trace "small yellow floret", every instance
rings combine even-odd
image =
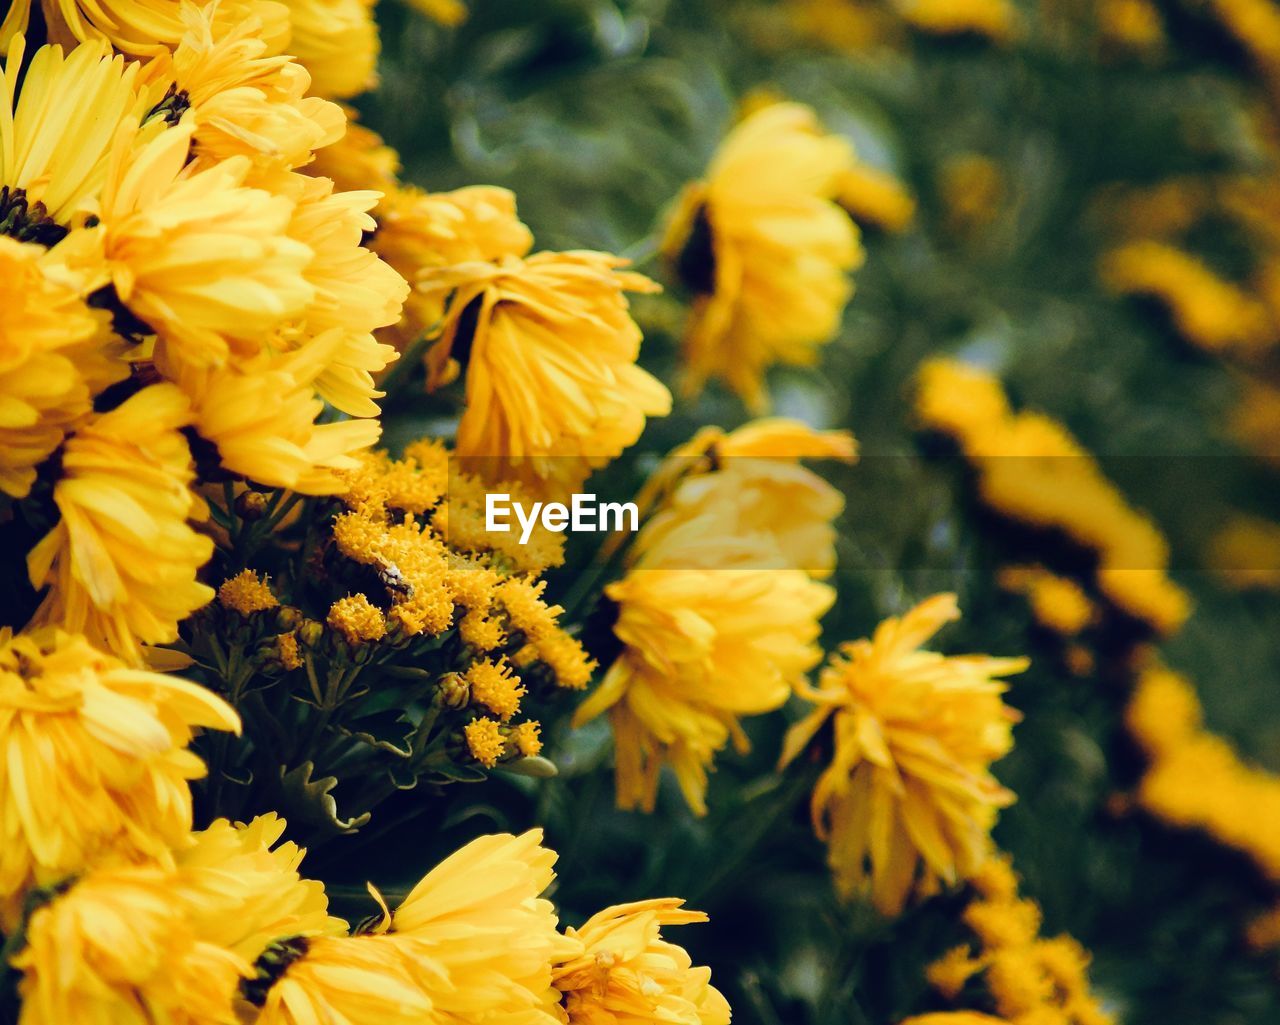
[[[540,722],[530,720],[519,724],[512,732],[511,737],[519,754],[525,757],[537,756],[542,751],[542,743],[540,739]]]
[[[513,675],[507,662],[501,658],[496,662],[488,658],[472,664],[466,672],[466,678],[471,688],[472,700],[484,706],[506,723],[519,709],[520,700],[526,692],[518,676]]]
[[[243,616],[277,607],[279,602],[268,586],[268,578],[261,578],[252,570],[246,569],[237,575],[224,581],[218,591],[218,600],[223,606],[236,612]]]
[[[343,633],[347,640],[354,644],[382,639],[386,632],[386,621],[381,611],[371,603],[363,593],[357,593],[338,600],[331,606],[326,620],[330,627]]]
[[[468,724],[463,728],[469,751],[476,761],[488,769],[494,767],[502,756],[505,748],[505,742],[497,722],[485,716]]]

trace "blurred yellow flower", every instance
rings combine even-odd
[[[550,901],[540,896],[553,881],[556,853],[541,846],[542,831],[536,828],[518,836],[499,834],[480,837],[449,856],[417,883],[391,917],[389,935],[401,943],[416,981],[428,995],[440,1020],[449,1022],[518,1021],[534,1025],[557,1025],[558,992],[552,987],[552,964],[578,956],[582,945],[558,933],[556,916]]]
[[[372,88],[377,83],[376,64],[380,48],[377,25],[373,18],[373,0],[283,0],[289,11],[290,28],[289,49],[311,74],[312,91],[319,96],[333,98],[348,98]]]
[[[1280,524],[1252,516],[1236,515],[1223,524],[1210,540],[1207,556],[1208,565],[1226,585],[1242,590],[1251,589],[1280,590]]]
[[[17,988],[23,1000],[18,1025],[47,1025],[54,1022],[100,1022],[115,1025],[237,1025],[233,1002],[238,984],[250,967],[242,958],[202,936],[187,917],[185,904],[175,896],[173,870],[149,865],[94,870],[32,914],[26,926],[26,945],[10,962],[22,975]]]
[[[615,738],[618,807],[653,810],[662,764],[671,764],[685,800],[697,814],[705,814],[706,776],[716,754],[731,740],[740,751],[749,747],[738,718],[778,709],[819,658],[819,619],[834,601],[834,591],[789,565],[765,535],[731,536],[723,528],[733,520],[718,509],[669,531],[660,545],[647,549],[622,580],[609,585],[605,595],[619,607],[613,632],[625,647],[573,718],[575,728],[608,711]]]
[[[1000,700],[1006,685],[997,678],[1025,670],[1028,660],[972,655],[950,657],[920,648],[941,626],[960,617],[954,595],[940,593],[902,616],[882,621],[872,638],[844,644],[821,673],[817,688],[802,688],[801,693],[819,707],[788,731],[780,764],[791,763],[830,721],[834,746],[831,764],[822,772],[812,796],[811,808],[815,832],[828,843],[828,858],[841,895],[866,894],[883,914],[898,914],[912,891],[967,879],[989,855],[989,834],[998,810],[1015,798],[990,775],[989,766],[1012,747],[1011,727],[1019,715]]]
[[[466,362],[466,407],[458,426],[455,451],[464,466],[490,481],[511,479],[523,483],[536,494],[562,497],[580,486],[593,469],[604,465],[637,440],[648,417],[665,415],[670,409],[670,393],[657,379],[636,365],[642,334],[629,314],[626,292],[656,292],[657,286],[640,274],[623,271],[627,261],[602,253],[579,251],[563,253],[542,252],[525,259],[506,257],[497,263],[466,263],[420,274],[418,287],[427,293],[450,293],[442,336],[432,355],[432,367],[442,366],[450,357]]]
[[[848,169],[840,176],[836,193],[836,201],[861,225],[891,232],[903,231],[909,226],[915,215],[916,203],[908,190],[897,178],[883,170],[859,163]]]
[[[0,762],[0,799],[7,810],[0,839],[0,921],[5,931],[12,929],[24,889],[57,883],[105,857],[160,858],[184,841],[191,826],[192,808],[188,781],[203,776],[206,769],[198,757],[186,749],[196,727],[239,731],[237,714],[212,692],[179,678],[133,668],[94,648],[82,637],[55,630],[16,635],[0,630],[0,743],[7,755]]]
[[[29,577],[36,588],[49,587],[34,620],[85,633],[91,641],[128,660],[141,660],[140,644],[165,644],[177,639],[179,622],[213,598],[213,589],[197,580],[197,572],[213,552],[213,540],[194,531],[188,522],[203,508],[190,488],[194,475],[189,449],[181,429],[190,422],[190,404],[175,386],[163,383],[146,387],[115,409],[95,417],[66,440],[52,497],[62,517],[27,556]]]
[[[1120,294],[1148,296],[1157,300],[1167,308],[1176,327],[1187,341],[1213,353],[1233,352],[1247,357],[1274,346],[1280,339],[1280,333],[1264,303],[1244,289],[1222,278],[1195,257],[1166,243],[1146,239],[1121,246],[1105,255],[1101,264],[1101,275],[1108,288]]]
[[[709,377],[721,378],[757,412],[768,404],[763,374],[774,363],[808,366],[816,362],[818,346],[834,337],[852,288],[848,275],[863,260],[857,229],[835,200],[844,174],[853,167],[853,150],[846,141],[825,134],[811,108],[786,102],[770,104],[746,116],[723,141],[703,180],[686,187],[669,222],[662,248],[686,287],[697,296],[685,340],[688,390],[697,393]]]
[[[92,395],[115,376],[99,345],[99,324],[71,289],[51,281],[40,268],[41,247],[0,237],[0,490],[16,498],[25,498],[36,478],[36,467],[53,453],[69,429],[90,413]],[[118,374],[127,372],[122,362]]]
[[[998,43],[1008,43],[1020,34],[1021,28],[1016,7],[1008,0],[895,0],[895,4],[904,21],[920,31],[942,36],[977,35]]]
[[[562,995],[566,1025],[655,1025],[678,1022],[682,1025],[729,1025],[731,1011],[725,998],[710,984],[711,969],[693,965],[686,950],[662,938],[661,927],[708,921],[704,913],[684,910],[680,899],[662,898],[609,907],[588,919],[580,929],[566,928],[565,935],[581,943],[582,951],[554,968],[554,984]]]

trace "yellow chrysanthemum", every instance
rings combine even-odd
[[[156,55],[179,44],[187,30],[183,0],[40,0],[44,23],[50,42],[73,48],[77,42],[106,40],[123,53],[136,56]],[[215,18],[215,25],[221,30],[255,17],[262,20],[261,33],[278,53],[283,48],[289,33],[288,19],[280,5],[269,0],[202,0],[197,6],[208,7]],[[0,30],[0,45],[6,45],[12,33],[26,31],[32,0],[13,0]]]
[[[300,878],[297,868],[306,852],[292,842],[279,843],[286,823],[273,813],[257,817],[247,824],[216,820],[206,829],[192,835],[189,847],[178,854],[177,890],[188,909],[188,916],[203,938],[230,950],[251,963],[273,942],[282,938],[345,934],[346,922],[328,915],[328,903],[322,882]]]
[[[157,334],[156,362],[168,376],[179,377],[184,370],[213,368],[254,355],[285,322],[302,314],[315,299],[315,289],[303,275],[314,254],[309,247],[287,236],[294,204],[287,198],[242,185],[253,166],[247,157],[234,157],[199,172],[184,173],[193,123],[189,116],[180,124],[134,146],[123,133],[115,146],[100,203],[101,223],[75,231],[57,248],[70,268],[98,269],[102,284],[111,284],[127,310]]]
[[[290,174],[286,190],[296,204],[288,229],[290,237],[308,247],[314,256],[304,271],[304,278],[314,289],[314,298],[303,314],[308,334],[314,338],[332,330],[340,332],[342,340],[335,350],[324,350],[315,382],[317,392],[328,402],[351,416],[372,417],[379,415],[374,377],[398,357],[393,346],[376,341],[373,331],[397,324],[410,287],[397,271],[364,246],[364,238],[378,227],[369,212],[378,198],[374,191],[335,192],[331,181]],[[315,342],[296,342],[304,348]]]
[[[748,747],[737,718],[778,709],[820,657],[818,620],[834,601],[834,591],[787,564],[781,553],[770,556],[767,536],[725,537],[725,516],[716,511],[672,530],[660,546],[648,550],[622,580],[609,585],[605,593],[619,608],[614,633],[625,647],[598,687],[576,711],[574,725],[579,726],[608,710],[615,737],[618,806],[653,810],[661,766],[669,762],[687,802],[696,813],[705,814],[706,776],[716,754],[732,739],[739,751]]]
[[[373,17],[371,0],[284,0],[289,11],[291,31],[289,47],[311,74],[313,93],[323,97],[348,98],[373,87],[377,82],[376,63],[380,48],[378,29]]]
[[[183,841],[191,826],[192,808],[188,781],[204,775],[202,761],[186,748],[196,727],[239,730],[235,712],[210,691],[179,678],[130,667],[91,646],[83,637],[52,630],[14,636],[0,631],[0,743],[7,755],[0,763],[0,800],[5,808],[0,856],[0,923],[9,931],[24,888],[53,884],[107,856],[158,858]]]
[[[836,459],[851,463],[856,457],[856,443],[849,432],[815,430],[798,421],[769,417],[749,423],[727,434],[718,428],[704,428],[687,443],[675,449],[646,486],[638,501],[643,505],[665,492],[662,506],[648,521],[632,552],[636,555],[661,544],[668,533],[687,521],[719,511],[727,516],[722,528],[724,536],[765,535],[773,539],[788,565],[824,578],[835,568],[835,530],[833,522],[844,508],[844,495],[799,462],[803,459]]]
[[[99,325],[73,291],[49,280],[38,265],[42,248],[0,237],[0,490],[16,498],[25,497],[36,478],[36,467],[53,453],[69,429],[90,412],[92,392],[103,383],[93,364],[101,364],[105,375],[107,361],[99,358],[95,342]]]
[[[639,437],[647,416],[665,415],[670,410],[670,394],[660,382],[636,365],[642,335],[629,313],[625,292],[653,292],[658,287],[643,276],[622,270],[627,262],[607,254],[581,251],[564,253],[542,252],[523,260],[510,256],[495,264],[475,262],[421,274],[418,287],[428,294],[453,292],[447,307],[443,336],[432,356],[435,367],[466,350],[466,409],[458,425],[455,452],[463,460],[475,460],[477,471],[488,480],[514,479],[558,495],[576,489],[590,473],[621,453]]]
[[[900,1025],[1008,1025],[1005,1019],[997,1018],[983,1013],[968,1011],[943,1011],[914,1016],[901,1022]]]
[[[685,341],[689,389],[698,392],[709,377],[722,378],[756,410],[767,404],[763,373],[773,364],[812,365],[819,346],[834,337],[852,288],[848,275],[863,259],[856,227],[835,201],[843,175],[853,166],[853,151],[846,141],[824,134],[812,109],[793,103],[775,103],[746,116],[723,142],[703,181],[687,187],[670,222],[664,247],[686,285],[698,295]]]
[[[533,243],[532,233],[517,217],[515,195],[508,190],[489,186],[474,186],[441,193],[428,193],[413,186],[402,186],[393,182],[381,186],[386,193],[376,212],[378,230],[370,243],[376,252],[409,281],[416,281],[424,271],[466,263],[498,261],[506,257],[526,257]],[[444,311],[446,296],[436,292],[428,293],[415,289],[406,301],[404,322],[387,332],[397,347],[403,348],[436,326]],[[456,363],[449,363],[439,351],[431,368],[432,386],[456,373]]]
[[[323,936],[311,939],[301,937],[281,943],[258,960],[259,975],[248,987],[260,1010],[249,1018],[257,1025],[417,1025],[438,1020],[433,1016],[431,1001],[412,978],[402,950],[394,937],[364,936]]]
[[[346,339],[340,329],[332,329],[294,352],[276,357],[263,356],[242,366],[207,372],[184,372],[179,380],[192,399],[194,426],[199,435],[216,446],[220,467],[260,483],[308,494],[334,494],[344,489],[340,472],[359,467],[359,455],[376,443],[382,429],[374,418],[316,424],[325,406],[314,390],[318,378],[331,366],[330,357],[341,351]]]
[[[18,1025],[48,1025],[53,1022],[99,1022],[114,1025],[237,1025],[233,1002],[238,982],[249,971],[246,961],[201,935],[188,917],[186,905],[175,896],[173,870],[149,865],[96,870],[32,914],[26,926],[26,945],[10,962],[23,974],[18,984],[22,1002]]]
[[[197,501],[190,489],[194,474],[187,442],[179,430],[191,420],[187,399],[171,384],[158,384],[143,389],[117,408],[95,418],[68,439],[61,454],[61,475],[52,493],[62,518],[28,555],[28,570],[33,586],[50,588],[35,617],[37,623],[55,623],[86,634],[93,642],[132,661],[140,660],[140,643],[161,644],[176,640],[178,623],[213,597],[213,591],[195,577],[212,552],[212,540],[194,531],[187,521],[197,510]]]
[[[872,638],[845,644],[821,674],[818,686],[802,692],[819,706],[788,732],[781,761],[787,765],[831,720],[834,740],[833,759],[816,784],[811,804],[815,832],[827,842],[837,887],[845,897],[864,891],[883,914],[896,914],[914,888],[966,878],[986,859],[996,811],[1014,799],[990,774],[988,766],[1011,748],[1011,727],[1019,715],[1000,700],[1006,686],[996,678],[1025,670],[1028,660],[975,655],[948,657],[919,647],[940,628],[960,616],[954,595],[942,594],[927,600],[900,618],[885,619]]]
[[[309,163],[315,150],[335,142],[344,134],[345,116],[338,105],[307,94],[311,77],[292,57],[276,54],[263,36],[262,19],[253,15],[227,26],[217,23],[218,3],[202,8],[187,3],[179,11],[186,31],[172,54],[167,51],[146,65],[144,73],[153,110],[176,122],[187,108],[193,112],[195,126],[191,150],[202,166],[242,154],[264,169],[290,169]]]
[[[121,124],[136,124],[145,112],[146,101],[138,89],[136,65],[128,64],[100,41],[80,46],[65,55],[58,45],[37,48],[25,70],[26,44],[20,35],[8,44],[3,79],[5,95],[0,105],[0,186],[7,187],[4,214],[16,218],[4,233],[50,246],[61,238],[75,213],[96,196],[105,181],[110,151]]]
[[[693,965],[686,950],[662,938],[661,927],[707,921],[705,913],[684,910],[680,899],[664,898],[610,907],[589,918],[580,929],[566,928],[566,935],[582,943],[582,953],[555,967],[554,981],[563,998],[566,1025],[656,1025],[675,1022],[681,1025],[729,1025],[731,1014],[729,1004],[710,982],[711,969]]]
[[[438,1021],[452,1025],[483,1021],[517,1021],[534,1025],[558,1025],[555,1010],[559,995],[552,985],[552,964],[578,955],[581,944],[558,934],[555,912],[550,902],[540,896],[554,878],[555,853],[541,846],[542,830],[535,829],[518,836],[503,834],[483,836],[471,842],[432,869],[413,889],[391,917],[391,935],[404,946],[417,981],[429,995]]]

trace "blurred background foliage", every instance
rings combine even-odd
[[[1280,600],[1228,590],[1203,568],[1205,543],[1231,509],[1275,514],[1280,477],[1234,443],[1226,427],[1243,385],[1233,369],[1179,340],[1159,310],[1111,295],[1099,285],[1098,260],[1116,242],[1126,189],[1188,175],[1270,172],[1264,92],[1246,55],[1198,3],[1159,6],[1160,37],[1133,48],[1099,33],[1101,11],[1080,0],[1051,0],[1021,9],[1018,40],[915,34],[881,7],[869,39],[841,37],[837,7],[877,10],[872,4],[805,3],[828,18],[818,36],[804,32],[796,5],[717,0],[474,0],[467,22],[450,30],[384,0],[382,85],[360,102],[364,118],[401,151],[407,179],[436,190],[483,182],[512,188],[541,248],[599,248],[634,255],[669,291],[636,307],[647,337],[642,362],[668,382],[675,379],[682,305],[678,286],[652,256],[662,212],[686,181],[698,177],[745,95],[762,88],[809,104],[871,164],[899,177],[919,203],[914,223],[903,233],[865,232],[867,255],[840,337],[827,348],[820,372],[780,371],[771,378],[776,412],[855,431],[864,456],[858,466],[822,468],[849,497],[840,540],[839,601],[826,620],[826,646],[868,634],[879,620],[938,590],[956,590],[966,617],[942,635],[943,650],[1033,655],[1033,670],[1015,679],[1009,700],[1026,715],[995,775],[1020,795],[995,832],[1044,910],[1046,935],[1068,930],[1093,951],[1095,989],[1125,1025],[1260,1025],[1280,1021],[1280,980],[1274,959],[1247,951],[1240,932],[1265,899],[1249,865],[1199,837],[1160,826],[1116,799],[1134,784],[1137,762],[1120,726],[1125,690],[1105,672],[1075,677],[1033,625],[1023,599],[999,590],[992,579],[1002,542],[976,521],[961,470],[922,451],[911,424],[911,376],[926,355],[951,352],[998,370],[1016,401],[1064,420],[1138,508],[1149,511],[1172,540],[1174,577],[1193,593],[1197,611],[1164,655],[1198,684],[1210,728],[1229,736],[1244,754],[1280,771]],[[556,896],[569,923],[609,902],[675,893],[713,919],[674,938],[710,966],[743,1025],[884,1025],[941,1005],[925,984],[923,967],[960,939],[962,895],[940,896],[887,923],[866,908],[838,906],[807,818],[808,768],[772,774],[784,722],[777,716],[751,722],[754,754],[720,759],[706,820],[696,820],[670,791],[653,817],[613,811],[607,730],[599,723],[573,735],[548,712],[542,716],[561,777],[546,783],[512,777],[453,790],[443,807],[409,793],[372,828],[319,850],[312,870],[353,880],[395,881],[403,845],[432,847],[414,865],[485,829],[543,823],[561,856]],[[615,497],[635,488],[658,457],[706,422],[733,428],[748,416],[730,394],[714,389],[652,426],[598,489]],[[1202,260],[1228,274],[1250,255],[1228,226],[1208,224],[1193,239]],[[440,428],[408,389],[385,415],[391,444]],[[593,553],[579,546],[558,578],[569,582]]]

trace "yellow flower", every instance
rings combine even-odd
[[[380,640],[386,634],[386,621],[381,611],[369,601],[364,594],[358,593],[353,595],[349,595],[333,603],[328,613],[327,622],[330,627],[341,632],[351,644]]]
[[[961,235],[975,233],[995,220],[1000,211],[1000,205],[1006,194],[1006,183],[1002,169],[994,160],[980,153],[960,153],[948,158],[939,169],[938,191],[945,208],[947,224],[951,230]]]
[[[181,384],[192,399],[194,426],[199,435],[216,446],[220,467],[260,483],[308,494],[334,494],[344,489],[340,472],[358,468],[360,454],[377,442],[381,430],[379,422],[370,418],[316,424],[325,405],[315,392],[316,381],[346,342],[340,329],[332,329],[293,352],[273,358],[265,355],[239,366],[204,372],[188,370],[179,375]]]
[[[75,635],[52,630],[14,636],[0,630],[0,743],[7,755],[0,763],[0,796],[7,811],[0,846],[0,919],[6,932],[12,928],[23,889],[56,883],[105,856],[161,857],[184,840],[191,826],[192,808],[188,781],[205,775],[202,761],[186,748],[197,726],[238,731],[240,723],[232,709],[210,691],[178,678],[129,667]]]
[[[523,757],[533,757],[539,755],[542,749],[542,743],[540,737],[541,726],[538,722],[530,720],[521,723],[516,726],[511,734],[517,753]]]
[[[49,41],[71,47],[78,41],[105,40],[124,53],[136,56],[157,55],[178,45],[188,28],[183,16],[183,5],[175,0],[42,0],[41,6]],[[221,30],[258,16],[264,22],[262,32],[277,53],[283,49],[289,33],[288,23],[279,5],[266,0],[219,0],[216,4],[199,3],[214,9],[216,26]],[[26,31],[32,0],[14,0],[0,30],[0,44],[8,43],[9,33]]]
[[[770,418],[754,421],[726,434],[718,428],[703,428],[690,442],[675,449],[643,490],[639,502],[644,505],[666,490],[662,505],[647,522],[632,551],[634,556],[661,544],[669,532],[687,521],[720,511],[726,517],[722,529],[725,536],[765,535],[773,539],[788,565],[822,578],[830,574],[836,564],[834,521],[844,509],[844,495],[799,462],[806,458],[828,458],[851,462],[856,459],[856,443],[847,431],[817,431],[795,420]]]
[[[290,57],[274,53],[263,35],[262,19],[251,15],[232,25],[215,24],[220,4],[201,8],[185,3],[178,11],[186,30],[172,55],[167,51],[147,64],[143,73],[148,83],[152,110],[175,123],[188,108],[194,115],[193,155],[205,166],[236,155],[248,156],[259,168],[290,169],[309,163],[314,150],[336,142],[343,134],[346,119],[340,107],[331,102],[307,95],[311,76]]]
[[[899,1025],[1007,1025],[1006,1020],[982,1013],[969,1011],[944,1011],[915,1016],[902,1021]]]
[[[455,26],[464,21],[467,15],[467,7],[459,0],[410,0],[411,5],[430,18],[446,26]]]
[[[244,824],[218,819],[203,831],[192,834],[190,846],[177,855],[178,874],[176,889],[187,907],[189,919],[202,936],[252,963],[276,939],[346,933],[346,922],[328,915],[328,903],[322,882],[302,879],[297,870],[305,852],[292,842],[279,843],[286,823],[272,812]]]
[[[50,588],[34,619],[40,623],[55,623],[86,634],[93,642],[133,662],[140,659],[139,643],[164,644],[177,639],[179,622],[213,598],[213,590],[195,578],[212,552],[212,540],[195,532],[187,522],[197,511],[197,500],[189,488],[194,476],[186,440],[179,430],[191,419],[187,401],[174,385],[158,384],[143,389],[114,410],[96,417],[68,439],[62,451],[61,474],[52,494],[62,518],[28,555],[28,570],[33,586]]]
[[[1037,621],[1057,634],[1068,637],[1078,634],[1093,621],[1095,614],[1094,606],[1080,586],[1071,580],[1052,573],[1041,566],[1007,566],[998,573],[997,580],[1000,586],[1006,590],[1026,596]]]
[[[92,392],[109,381],[108,361],[102,358],[96,343],[99,328],[91,313],[71,290],[46,278],[39,265],[41,247],[0,237],[0,490],[18,499],[26,496],[36,478],[36,469],[61,443],[67,431],[90,412]]]
[[[469,754],[486,769],[495,767],[504,754],[506,744],[498,723],[491,718],[482,717],[466,724],[464,732]]]
[[[660,382],[636,365],[642,334],[629,314],[626,291],[654,292],[657,286],[639,274],[622,271],[627,262],[607,254],[581,251],[564,253],[542,252],[523,260],[509,256],[497,264],[471,263],[421,274],[419,287],[427,293],[453,291],[446,310],[443,335],[432,357],[434,367],[466,350],[466,408],[458,425],[455,454],[489,480],[513,479],[560,496],[579,487],[593,469],[604,465],[637,440],[648,416],[667,414],[671,396]]]
[[[609,907],[588,919],[580,929],[566,928],[566,935],[581,942],[583,951],[554,969],[554,983],[562,995],[568,1025],[655,1025],[678,1022],[682,1025],[729,1025],[730,1009],[723,996],[710,983],[710,968],[694,966],[686,950],[661,938],[661,927],[707,921],[705,913],[682,910],[683,901],[671,897]]]
[[[844,307],[852,291],[848,275],[863,259],[855,226],[835,202],[842,177],[853,165],[852,149],[844,140],[824,134],[812,109],[792,103],[775,103],[746,116],[723,142],[703,181],[687,186],[668,227],[664,248],[686,286],[698,296],[685,340],[689,391],[698,392],[709,377],[722,378],[756,411],[767,405],[763,374],[772,364],[812,365],[819,346],[836,335]]]
[[[475,186],[442,193],[428,193],[413,186],[401,186],[392,180],[376,212],[378,229],[370,243],[376,252],[409,281],[416,282],[424,271],[473,262],[497,262],[506,257],[526,257],[533,243],[532,233],[517,217],[515,195],[508,190],[489,186]],[[402,349],[436,326],[444,311],[446,295],[414,289],[406,302],[404,322],[389,332],[393,342]],[[442,350],[432,354],[430,386],[434,386],[456,375],[457,367]]]
[[[402,943],[417,981],[429,995],[439,1019],[449,1022],[518,1021],[534,1025],[557,1025],[558,992],[552,987],[552,963],[572,959],[581,949],[579,942],[557,934],[556,914],[550,902],[540,896],[554,878],[555,853],[541,846],[542,832],[536,828],[518,836],[503,834],[483,836],[471,842],[432,869],[411,891],[390,919],[391,936]]]
[[[892,232],[900,232],[907,228],[914,217],[916,205],[915,200],[900,181],[887,172],[864,164],[857,164],[844,172],[839,180],[836,200],[859,224]]]
[[[288,190],[296,204],[288,234],[315,254],[303,276],[315,289],[315,299],[304,312],[307,329],[313,336],[329,330],[340,330],[344,339],[336,352],[325,352],[322,368],[315,381],[318,393],[338,409],[353,416],[371,417],[380,414],[375,400],[383,395],[375,389],[373,377],[398,357],[393,346],[376,341],[372,332],[398,323],[409,287],[399,273],[363,245],[364,238],[378,227],[368,212],[378,197],[373,191],[335,192],[329,181],[291,174]]]
[[[430,999],[414,981],[399,944],[394,937],[360,935],[289,939],[271,948],[258,961],[258,976],[248,984],[249,1002],[261,1008],[251,1019],[256,1025],[338,1025],[418,1025],[435,1020]]]
[[[1210,566],[1221,579],[1230,586],[1239,589],[1280,589],[1280,525],[1264,519],[1238,514],[1226,522],[1211,539],[1207,559]]]
[[[267,579],[261,578],[253,570],[247,569],[236,575],[225,580],[218,588],[217,595],[220,604],[246,617],[256,612],[268,610],[279,606],[279,601],[269,587]]]
[[[1105,284],[1116,293],[1151,296],[1166,306],[1179,332],[1190,342],[1211,352],[1237,351],[1247,356],[1274,345],[1280,337],[1264,303],[1239,287],[1221,278],[1196,258],[1168,244],[1149,240],[1130,243],[1107,254],[1102,261],[1101,275]]]
[[[18,1025],[46,1025],[53,1022],[102,1022],[114,1025],[237,1025],[233,1003],[237,985],[249,967],[242,958],[202,936],[189,920],[184,903],[175,897],[173,870],[147,865],[94,871],[32,914],[26,928],[26,945],[10,962],[23,974],[18,986],[22,1001]]]
[[[519,710],[520,700],[526,692],[519,677],[513,674],[505,660],[500,658],[497,662],[487,658],[470,664],[465,675],[470,688],[472,700],[484,706],[505,723]]]
[[[339,190],[349,191],[371,189],[381,192],[387,200],[397,187],[397,175],[400,169],[399,155],[373,130],[358,123],[356,110],[343,104],[343,109],[347,119],[346,131],[342,138],[316,153],[314,161],[305,168],[305,173],[331,179]]]
[[[897,0],[896,4],[904,20],[913,27],[927,33],[946,36],[961,35],[977,35],[998,43],[1006,43],[1019,36],[1020,28],[1016,8],[1007,0]]]
[[[35,51],[18,87],[27,46],[20,35],[8,44],[3,77],[5,96],[0,109],[0,185],[9,187],[8,204],[22,198],[26,208],[19,221],[5,231],[12,236],[51,245],[63,236],[74,215],[98,194],[106,178],[109,153],[119,128],[126,123],[136,125],[145,112],[146,101],[137,88],[137,65],[128,64],[99,41],[77,47],[64,56],[61,46],[43,46]]]
[[[370,88],[378,82],[375,67],[380,48],[377,26],[373,18],[371,0],[284,0],[289,10],[291,31],[289,48],[310,73],[313,93],[322,97],[349,98]]]
[[[252,166],[247,157],[235,157],[196,173],[184,173],[193,123],[188,116],[181,124],[135,146],[123,135],[115,148],[101,199],[101,224],[77,230],[58,247],[70,265],[101,266],[102,283],[110,283],[124,306],[157,333],[156,362],[168,376],[177,377],[186,369],[208,369],[254,355],[287,320],[300,316],[314,300],[315,290],[302,273],[313,258],[312,249],[286,235],[294,209],[289,199],[242,185]]]
[[[914,888],[955,882],[972,874],[987,857],[996,811],[1014,799],[990,774],[988,766],[1011,748],[1011,726],[1019,716],[1000,700],[1005,687],[997,678],[1026,669],[1027,659],[976,655],[949,657],[919,648],[937,629],[960,616],[953,594],[932,597],[901,617],[882,621],[872,638],[845,644],[821,674],[818,687],[802,692],[819,706],[788,732],[781,761],[787,765],[831,720],[834,740],[834,757],[816,785],[810,804],[815,830],[826,843],[838,890],[847,897],[864,891],[883,914],[897,914]]]
[[[608,710],[615,737],[618,805],[653,810],[662,764],[670,763],[686,801],[697,814],[705,814],[706,775],[717,753],[732,739],[739,751],[749,746],[738,722],[739,716],[761,714],[779,708],[820,657],[818,619],[834,601],[834,592],[770,552],[766,536],[725,537],[723,516],[718,510],[671,531],[660,546],[648,550],[622,580],[609,585],[605,594],[619,607],[614,633],[625,646],[598,687],[576,711],[573,725],[580,726]]]

